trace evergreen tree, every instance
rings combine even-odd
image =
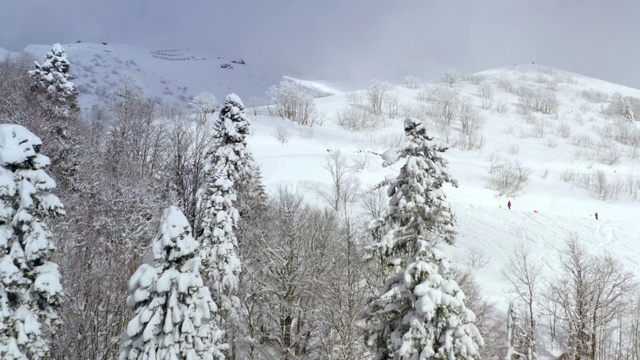
[[[31,88],[42,111],[41,115],[49,124],[50,137],[46,147],[52,159],[52,172],[61,180],[62,188],[76,192],[78,184],[74,184],[78,165],[79,130],[81,126],[77,121],[77,115],[80,109],[78,103],[78,92],[72,81],[74,77],[70,74],[70,65],[63,47],[56,42],[42,64],[35,62],[35,70],[28,71],[34,82]]]
[[[247,148],[246,138],[249,133],[249,123],[246,117],[241,99],[236,94],[230,94],[226,98],[214,128],[216,144],[214,149],[209,155],[209,164],[207,170],[207,187],[204,194],[204,205],[201,234],[199,238],[203,246],[200,252],[203,259],[203,271],[212,283],[217,298],[214,299],[220,308],[223,319],[223,327],[227,333],[227,339],[231,349],[229,357],[233,358],[235,350],[234,326],[239,323],[239,300],[237,296],[241,266],[241,261],[238,254],[238,243],[236,231],[240,220],[237,205],[239,188],[248,189],[256,188],[252,184],[254,177],[253,159]]]
[[[216,319],[217,308],[211,297],[209,288],[205,286],[199,272],[201,260],[197,253],[198,244],[191,234],[191,228],[186,218],[178,208],[172,206],[164,211],[159,231],[152,244],[152,258],[140,266],[130,279],[129,286],[132,293],[127,299],[128,306],[135,310],[135,317],[129,322],[124,334],[120,356],[121,360],[164,359],[179,359],[202,360],[224,359],[222,352],[225,346],[219,344],[223,332],[217,328]]]
[[[382,258],[394,269],[386,281],[386,286],[379,294],[368,299],[365,318],[370,325],[366,333],[367,344],[373,348],[377,359],[479,359],[478,349],[484,343],[474,323],[475,314],[465,306],[463,293],[454,279],[452,268],[445,256],[436,246],[442,242],[453,244],[456,235],[454,215],[446,200],[442,187],[446,182],[456,187],[457,183],[447,172],[447,161],[440,156],[447,148],[432,142],[433,138],[429,137],[423,124],[418,120],[408,118],[405,122],[405,133],[409,144],[398,154],[407,160],[397,177],[388,183],[389,209],[387,215],[378,222],[377,229],[386,229],[382,241],[375,246]],[[398,158],[387,151],[385,155],[385,165],[389,165]]]
[[[48,359],[49,347],[45,339],[43,323],[53,335],[60,323],[58,314],[62,293],[59,271],[57,265],[49,260],[55,249],[46,221],[51,217],[64,214],[63,206],[57,197],[48,191],[56,187],[55,181],[43,170],[51,163],[47,157],[39,153],[42,146],[41,140],[22,126],[3,123],[0,127],[0,359]]]
[[[30,73],[35,82],[34,89],[38,94],[43,95],[46,102],[46,108],[58,116],[70,117],[76,112],[80,110],[77,102],[78,92],[72,81],[73,77],[70,72],[70,65],[63,48],[59,43],[55,43],[42,64],[35,62],[35,70],[31,70]]]
[[[246,137],[249,132],[249,124],[244,113],[244,107],[238,95],[232,94],[227,96],[218,120],[215,125],[216,147],[209,156],[210,160],[207,171],[208,184],[204,194],[205,207],[202,223],[202,233],[200,238],[203,245],[201,252],[205,266],[204,270],[221,293],[229,294],[237,289],[240,264],[237,253],[237,241],[234,231],[239,220],[239,213],[236,207],[238,184],[247,180],[249,176],[248,172],[251,157],[246,147]]]

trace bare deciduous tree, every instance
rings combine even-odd
[[[454,87],[459,84],[459,83],[462,79],[462,77],[460,73],[455,70],[451,69],[446,71],[445,71],[443,75],[442,81],[450,87]]]
[[[355,202],[357,198],[360,186],[359,180],[351,174],[351,167],[344,156],[338,151],[334,151],[326,157],[324,167],[331,176],[331,182],[327,185],[321,184],[315,188],[318,195],[327,202],[334,211],[339,211],[349,204]]]
[[[479,89],[482,106],[483,110],[488,110],[492,108],[494,95],[495,92],[493,87],[490,83],[486,82],[484,82],[479,85]]]
[[[390,83],[376,79],[370,81],[367,90],[367,94],[371,108],[372,113],[376,115],[381,115],[384,104],[386,99],[386,95],[387,91],[391,89],[392,85]]]
[[[435,86],[437,87],[432,88],[429,97],[430,106],[429,111],[438,123],[449,125],[453,124],[459,107],[458,105],[460,101],[457,90],[441,85]]]
[[[293,81],[282,80],[279,85],[271,87],[268,92],[269,101],[275,108],[275,112],[269,107],[270,113],[274,113],[283,118],[288,119],[302,125],[307,125],[312,126],[317,119],[318,115],[313,96],[301,86]]]
[[[415,76],[409,75],[410,76],[405,76],[405,85],[407,89],[417,89],[420,83],[420,78]]]
[[[588,253],[586,247],[580,243],[576,234],[572,234],[566,242],[566,249],[562,252],[559,278],[549,286],[548,294],[550,303],[557,305],[560,310],[559,318],[563,327],[569,336],[569,346],[576,350],[578,360],[595,360],[599,345],[598,338],[599,332],[613,321],[618,314],[624,314],[631,291],[636,290],[636,282],[632,274],[625,270],[620,263],[608,255],[593,255]]]
[[[206,92],[204,92],[195,96],[192,101],[192,105],[197,109],[199,114],[200,120],[202,123],[206,118],[207,114],[213,112],[218,104],[218,102],[214,95]]]
[[[537,359],[536,332],[537,325],[536,320],[536,315],[534,308],[541,281],[542,264],[538,263],[531,259],[530,252],[522,246],[514,248],[513,252],[509,256],[508,263],[502,272],[504,276],[511,285],[511,290],[525,306],[527,310],[526,316],[527,322],[525,330],[526,344],[526,348],[521,350],[526,354],[527,360]]]
[[[394,119],[398,116],[399,110],[399,98],[397,94],[390,94],[392,95],[387,96],[384,105],[387,112],[387,114],[389,118]]]

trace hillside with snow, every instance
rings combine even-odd
[[[506,312],[509,301],[516,298],[502,273],[514,248],[522,245],[536,262],[542,264],[545,281],[556,279],[561,253],[570,237],[578,238],[593,253],[607,253],[618,259],[631,271],[640,276],[640,229],[636,224],[640,206],[640,123],[630,120],[627,113],[616,114],[619,102],[630,103],[628,111],[636,105],[633,99],[640,98],[640,91],[561,70],[535,65],[517,65],[512,67],[485,71],[456,80],[454,84],[423,84],[412,90],[403,84],[392,85],[386,94],[388,100],[397,102],[397,114],[392,118],[386,110],[375,125],[367,131],[350,131],[337,124],[348,109],[369,109],[366,90],[329,96],[315,100],[322,125],[309,128],[275,117],[260,115],[252,117],[253,134],[249,145],[262,169],[267,187],[292,186],[313,201],[321,202],[315,190],[331,182],[330,174],[324,166],[328,155],[338,152],[352,167],[352,173],[367,188],[397,173],[402,161],[388,168],[382,168],[382,155],[388,148],[401,148],[403,141],[403,121],[407,115],[422,118],[436,137],[452,146],[445,156],[450,162],[451,173],[459,182],[459,188],[447,188],[446,193],[457,215],[459,235],[455,246],[446,249],[456,264],[475,273],[485,296]],[[458,119],[445,126],[438,120],[438,91],[450,91],[479,114],[482,124],[475,136],[481,136],[481,147],[468,150],[468,136],[463,135]],[[489,171],[501,164],[520,166],[528,175],[522,189],[509,196],[491,188],[492,181],[499,173]],[[554,101],[550,110],[525,109],[529,95],[552,96]],[[543,359],[559,354],[556,344],[541,344]],[[547,324],[549,320],[540,318],[538,323]],[[508,199],[514,205],[507,210]],[[547,329],[540,335],[545,339]]]
[[[382,155],[390,149],[400,149],[404,143],[403,122],[407,116],[423,120],[431,134],[451,147],[446,154],[452,175],[460,183],[457,188],[445,188],[457,216],[458,236],[455,246],[444,249],[457,266],[471,270],[479,282],[483,296],[505,313],[510,300],[515,298],[503,273],[513,248],[522,245],[536,262],[542,265],[545,282],[554,280],[560,265],[560,254],[569,238],[577,238],[593,253],[608,253],[640,277],[640,229],[637,225],[640,199],[640,91],[562,70],[537,65],[525,64],[480,72],[472,75],[447,77],[447,82],[435,84],[387,84],[381,115],[372,116],[367,89],[343,94],[320,82],[288,79],[316,95],[314,126],[303,126],[277,116],[263,105],[266,91],[284,78],[242,63],[241,59],[229,59],[197,51],[176,49],[142,49],[122,45],[77,43],[64,45],[79,90],[82,108],[105,101],[106,95],[123,73],[131,73],[141,80],[147,97],[187,102],[200,92],[211,92],[220,100],[228,93],[236,93],[244,100],[252,125],[249,147],[261,168],[264,181],[270,191],[286,186],[293,188],[311,202],[325,205],[317,191],[332,181],[326,165],[328,157],[338,154],[349,164],[349,174],[357,178],[365,191],[398,172],[403,160],[389,167],[382,167]],[[561,349],[547,340],[547,318],[540,318],[541,359],[552,359]],[[31,45],[24,49],[40,59],[50,50],[50,46]],[[522,181],[516,188],[509,183],[516,172]],[[353,212],[365,217],[363,210],[354,204]],[[0,48],[0,57],[9,53]],[[466,115],[470,123],[460,121]]]
[[[203,92],[211,93],[221,100],[228,93],[235,92],[241,94],[247,101],[253,97],[262,98],[271,85],[279,84],[283,77],[255,67],[239,58],[229,58],[208,52],[186,49],[148,49],[119,44],[73,43],[62,44],[72,67],[71,71],[75,78],[74,82],[79,90],[81,95],[79,100],[81,107],[86,108],[95,103],[103,103],[107,95],[123,74],[130,74],[135,76],[143,86],[147,97],[159,100],[172,100],[188,103],[193,96]],[[23,51],[33,54],[40,63],[51,49],[51,45],[29,45]],[[0,48],[0,59],[12,52]]]

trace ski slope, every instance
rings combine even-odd
[[[533,114],[546,123],[543,137],[527,135],[533,127],[517,109],[518,97],[512,93],[496,89],[494,102],[504,104],[507,110],[503,113],[492,110],[480,110],[487,120],[482,130],[486,144],[479,150],[463,151],[453,147],[445,154],[452,174],[459,182],[459,188],[447,188],[446,193],[457,216],[459,234],[455,246],[444,248],[457,266],[471,270],[476,276],[485,298],[494,302],[505,314],[509,303],[514,297],[502,273],[514,248],[522,245],[537,263],[543,264],[543,276],[546,282],[554,279],[560,264],[560,254],[570,236],[576,238],[595,254],[607,253],[622,262],[627,269],[640,276],[640,227],[636,218],[640,212],[640,201],[623,195],[617,200],[598,201],[589,191],[561,180],[566,171],[589,173],[601,171],[609,178],[640,179],[640,160],[623,154],[618,163],[607,165],[591,159],[577,157],[573,138],[584,135],[600,141],[595,128],[614,122],[602,115],[602,109],[606,104],[595,104],[582,98],[583,91],[597,90],[609,95],[620,93],[626,96],[640,97],[640,91],[556,69],[530,65],[520,65],[508,68],[492,70],[473,75],[491,83],[508,79],[514,87],[545,88],[544,76],[562,80],[555,85],[559,106],[557,113],[549,115]],[[312,201],[319,201],[312,189],[330,182],[330,176],[324,165],[327,155],[338,151],[353,164],[367,164],[352,172],[365,187],[376,184],[389,175],[395,176],[402,162],[383,169],[381,154],[390,147],[401,146],[403,134],[403,117],[386,120],[386,124],[375,130],[366,132],[348,132],[337,125],[335,113],[350,106],[347,98],[353,94],[337,94],[315,100],[323,119],[323,125],[306,128],[282,119],[262,115],[252,118],[252,133],[249,146],[261,167],[266,185],[272,190],[288,185]],[[517,160],[532,171],[521,195],[507,198],[488,188],[489,179],[488,166],[490,159],[496,156]],[[396,84],[390,92],[398,96],[401,106],[419,106],[418,90],[411,90]],[[476,109],[480,109],[478,86],[464,80],[459,86],[460,96],[469,96]],[[558,124],[570,126],[571,136],[564,139],[554,131]],[[546,344],[540,359],[553,358],[559,351]],[[444,135],[426,119],[429,128],[436,137],[444,139]],[[286,143],[279,141],[276,133],[286,131],[290,137]],[[617,144],[624,154],[631,149]],[[505,206],[509,199],[513,204],[511,211]],[[596,211],[600,220],[593,218]]]

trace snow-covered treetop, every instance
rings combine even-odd
[[[443,183],[449,183],[453,186],[457,186],[457,182],[449,174],[447,168],[448,162],[440,155],[448,149],[445,145],[434,142],[432,137],[428,135],[425,127],[419,119],[407,118],[404,124],[405,134],[408,142],[404,149],[394,154],[385,153],[385,165],[389,165],[401,157],[407,160],[397,177],[388,182],[389,210],[383,222],[386,226],[400,227],[397,233],[389,233],[383,242],[385,248],[393,253],[398,246],[403,247],[406,241],[416,236],[437,241],[435,237],[440,238],[449,244],[453,244],[456,235],[455,226],[455,218],[442,189]]]
[[[234,93],[230,93],[232,94],[228,94],[225,98],[225,102],[228,102],[237,105],[242,106],[240,107],[244,108],[244,105],[242,101],[239,96]]]
[[[60,43],[55,43],[54,45],[53,43],[52,49],[50,53],[51,54],[54,56],[62,56],[66,57],[66,55],[63,48]]]
[[[62,47],[60,44],[54,44],[51,51],[46,56],[45,61],[41,64],[36,61],[34,70],[29,71],[36,84],[35,88],[41,93],[46,95],[47,103],[45,106],[59,115],[68,116],[79,110],[77,103],[78,92],[73,82],[73,77],[70,73],[70,64]]]
[[[163,212],[160,228],[152,246],[153,259],[149,259],[139,267],[129,280],[129,287],[132,293],[127,299],[127,305],[134,310],[135,315],[125,328],[119,359],[125,360],[156,359],[179,359],[208,360],[224,358],[222,352],[226,347],[221,340],[223,333],[217,326],[216,315],[218,309],[211,297],[209,288],[205,286],[199,272],[201,259],[196,252],[198,244],[192,237],[189,223],[179,208],[172,206]]]
[[[39,165],[39,168],[49,165],[49,161],[47,157],[38,154],[42,145],[42,141],[35,135],[21,125],[9,124],[0,124],[0,166],[16,165],[35,160],[34,165]]]
[[[50,73],[56,72],[63,74],[68,75],[70,67],[70,64],[66,56],[66,54],[62,46],[58,43],[53,45],[53,46],[51,51],[47,53],[45,60],[41,65],[36,60],[36,70],[32,71],[31,74],[44,75],[48,75],[46,73]],[[52,81],[53,79],[52,75],[49,74],[49,78],[46,80]],[[71,80],[69,76],[66,76],[66,80]],[[45,73],[40,73],[42,71],[47,72]]]
[[[220,112],[220,116],[215,125],[216,135],[219,140],[219,151],[227,151],[223,147],[235,143],[240,146],[233,150],[237,152],[238,157],[242,158],[246,155],[240,153],[245,153],[246,141],[246,137],[249,133],[249,123],[244,112],[244,106],[240,98],[235,94],[230,94],[226,96],[223,107]]]
[[[168,260],[172,261],[195,253],[199,245],[192,236],[190,224],[180,209],[173,205],[165,210],[162,216],[160,228],[156,239],[153,244],[153,252],[155,260]]]
[[[124,73],[120,78],[115,87],[113,93],[116,97],[114,100],[118,102],[123,101],[138,101],[144,99],[144,90],[142,85],[138,77],[130,73]]]
[[[202,113],[209,112],[215,109],[218,104],[217,100],[213,94],[204,92],[195,96],[192,101],[192,105]]]

